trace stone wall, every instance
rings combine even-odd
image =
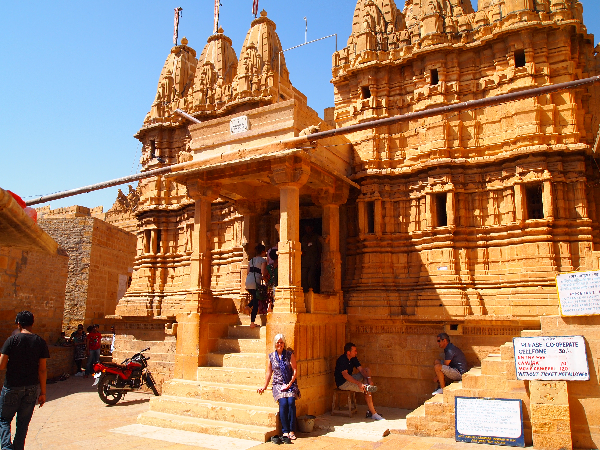
[[[131,280],[136,246],[136,236],[100,220],[94,219],[90,263],[90,271],[87,296],[86,313],[85,321],[90,321],[102,318],[107,315],[114,314],[118,300],[123,296]]]
[[[0,247],[0,340],[2,344],[10,335],[15,328],[15,322],[16,313],[23,310],[29,310],[34,314],[35,320],[33,331],[42,337],[49,343],[53,343],[58,337],[62,328],[62,323],[65,294],[65,287],[67,280],[67,271],[68,257],[64,252],[54,255],[33,251],[25,251],[13,248]]]
[[[56,218],[46,216],[39,221],[40,226],[59,243],[69,256],[69,269],[65,298],[63,323],[66,330],[73,331],[79,322],[89,324],[107,315],[113,314],[119,297],[123,295],[127,287],[132,269],[135,252],[135,236],[103,221],[89,216],[78,217],[70,216],[68,210],[64,217]]]
[[[64,251],[69,255],[68,276],[65,293],[63,326],[70,332],[76,328],[78,323],[84,323],[86,312],[87,291],[89,280],[91,243],[94,219],[89,217],[76,217],[64,218],[42,218],[39,222],[40,227],[56,240]]]

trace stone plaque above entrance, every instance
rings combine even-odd
[[[230,120],[230,130],[231,134],[235,134],[244,132],[248,131],[249,127],[248,117],[246,116],[239,116],[241,117],[237,117]]]

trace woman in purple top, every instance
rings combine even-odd
[[[296,411],[295,402],[296,398],[300,398],[300,392],[297,383],[297,371],[296,360],[293,352],[285,349],[285,336],[282,334],[277,334],[274,339],[275,351],[269,355],[268,365],[266,370],[265,383],[264,387],[258,389],[257,392],[261,395],[267,388],[272,376],[273,377],[272,390],[274,398],[279,404],[279,415],[282,427],[283,442],[288,443],[297,438],[294,433],[296,418]]]

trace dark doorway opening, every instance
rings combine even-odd
[[[301,263],[301,281],[304,292],[308,292],[312,288],[314,293],[320,293],[321,264],[323,248],[322,229],[322,218],[312,218],[310,219],[301,219],[299,224],[300,226],[300,241],[302,250]]]

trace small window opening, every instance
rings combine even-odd
[[[433,69],[430,71],[431,81],[431,85],[437,85],[439,82],[439,78],[438,71],[437,69]]]
[[[449,327],[450,330],[453,331],[457,331],[458,329],[458,324],[450,324]]]
[[[156,157],[156,147],[155,140],[150,140],[150,158],[153,159]]]
[[[446,207],[447,197],[446,193],[435,194],[436,219],[437,217],[436,224],[437,227],[443,227],[448,225],[447,212]]]
[[[371,95],[370,88],[367,86],[363,86],[362,88],[361,86],[361,91],[362,99],[367,99],[371,97]]]
[[[280,94],[280,98],[283,100],[285,100],[286,99],[284,95],[282,94]]]
[[[151,234],[151,230],[146,230],[144,231],[145,235],[144,248],[144,253],[150,253]]]
[[[526,202],[527,210],[527,219],[544,219],[543,209],[542,192],[542,187],[541,182],[537,184],[531,185],[525,187]]]
[[[160,229],[156,231],[156,252],[157,254],[161,252],[161,240],[162,234]]]
[[[515,67],[524,67],[526,64],[525,51],[522,49],[514,51],[514,55]]]
[[[367,233],[371,234],[375,232],[375,209],[373,200],[368,202],[366,202],[367,225]]]

